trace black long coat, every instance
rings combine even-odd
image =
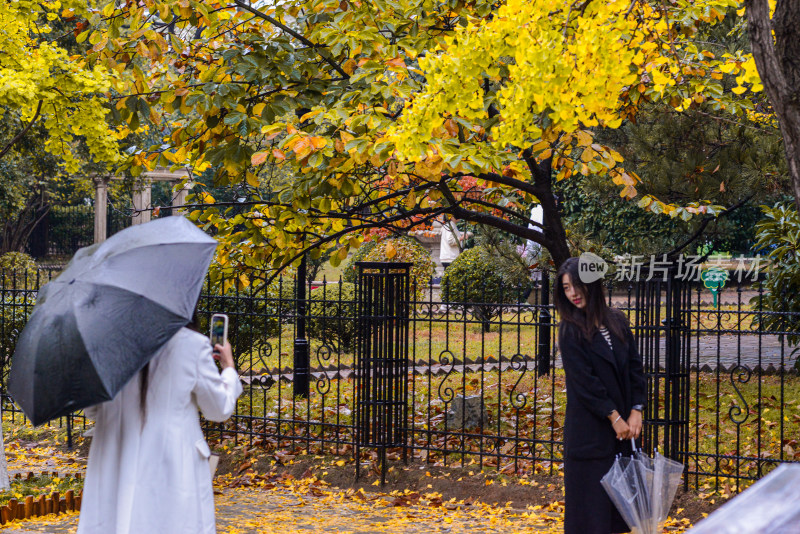
[[[567,402],[564,432],[565,450],[565,482],[566,492],[565,533],[596,534],[628,531],[600,483],[600,479],[611,466],[617,452],[631,452],[630,443],[619,443],[607,415],[615,409],[627,420],[633,405],[646,403],[646,383],[642,364],[632,332],[626,327],[626,339],[622,340],[611,334],[613,352],[600,331],[595,332],[590,344],[585,341],[576,327],[564,321],[559,328],[560,351],[566,377]]]

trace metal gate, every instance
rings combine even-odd
[[[360,449],[365,446],[377,449],[381,466],[381,483],[385,484],[387,448],[402,448],[404,462],[408,457],[408,410],[409,342],[410,263],[357,262],[358,273],[357,300],[357,331],[355,388],[356,392],[356,478],[360,475]]]
[[[672,268],[665,275],[637,283],[632,288],[633,297],[630,309],[630,321],[637,338],[647,380],[647,404],[643,439],[645,450],[649,451],[661,447],[665,456],[685,463],[689,440],[690,350],[690,333],[688,313],[691,301],[691,283],[680,278]]]

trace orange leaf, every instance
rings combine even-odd
[[[400,57],[396,57],[385,62],[389,66],[397,68],[405,68],[406,66],[404,60]]]
[[[275,147],[272,151],[273,156],[276,160],[281,161],[285,160],[286,158],[285,154],[280,150],[276,148]]]
[[[254,166],[264,163],[267,157],[267,153],[265,152],[256,152],[251,158],[251,164]]]
[[[297,142],[293,144],[292,149],[296,154],[300,154],[300,153],[308,151],[310,149],[311,145],[310,139],[305,137],[298,140]]]
[[[448,119],[445,123],[444,125],[445,129],[451,136],[452,137],[457,137],[458,133],[458,127],[454,120],[452,119]]]

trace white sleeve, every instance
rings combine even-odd
[[[447,233],[446,238],[448,244],[452,247],[458,246],[458,239],[455,233],[458,230],[453,230],[449,224],[448,224],[446,228]]]
[[[83,408],[83,412],[86,419],[96,420],[100,406],[101,405],[97,404],[89,407]]]
[[[229,418],[233,413],[236,407],[236,401],[243,390],[237,372],[232,368],[226,368],[220,373],[214,363],[210,344],[203,348],[202,353],[198,359],[197,378],[193,392],[199,407],[205,418],[211,421],[220,422]]]

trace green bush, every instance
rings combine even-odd
[[[467,307],[472,309],[476,317],[483,322],[485,331],[489,330],[491,319],[501,313],[503,304],[516,304],[531,284],[530,275],[523,262],[498,254],[497,251],[484,246],[477,246],[461,253],[445,271],[441,281],[441,293],[443,302],[463,302]]]
[[[37,289],[37,279],[38,269],[36,264],[32,257],[27,254],[18,252],[9,252],[0,256],[0,286],[5,289]]]
[[[18,337],[30,317],[36,297],[37,284],[39,283],[37,265],[29,255],[17,252],[10,252],[0,256],[0,370],[2,383],[7,383],[8,372]]]
[[[415,239],[408,237],[400,237],[381,240],[366,256],[363,261],[380,262],[408,262],[413,263],[410,274],[412,288],[416,286],[418,300],[423,296],[435,271],[435,263],[432,259],[428,250]]]
[[[296,290],[296,282],[293,275],[286,275],[275,279],[271,282],[267,288],[267,296],[274,311],[281,324],[293,321],[295,312]]]
[[[266,287],[260,280],[254,280],[246,287],[238,287],[234,284],[226,283],[219,279],[203,292],[206,300],[202,308],[209,313],[201,314],[199,329],[204,333],[208,331],[208,320],[213,313],[226,313],[229,318],[229,327],[228,336],[234,355],[237,359],[268,343],[269,338],[280,334],[278,287],[277,281]],[[237,360],[237,366],[241,363]]]
[[[764,330],[790,332],[786,337],[790,346],[797,347],[800,342],[800,279],[800,218],[793,203],[786,203],[763,208],[765,218],[756,224],[756,234],[757,242],[754,249],[765,255],[769,262],[763,293],[752,298],[751,304],[755,308],[779,314],[758,314],[759,328]],[[800,360],[795,360],[795,366],[800,371]]]
[[[3,291],[4,294],[0,298],[0,370],[2,383],[7,384],[8,373],[10,369],[11,359],[14,353],[17,341],[32,312],[36,294],[32,292],[9,292]]]
[[[366,257],[375,247],[377,243],[376,241],[365,241],[348,260],[344,269],[343,268],[342,281],[350,283],[356,283],[358,274],[357,269],[356,262],[363,261]]]
[[[315,338],[324,343],[343,353],[353,352],[356,340],[356,304],[355,285],[347,282],[329,284],[314,288],[309,295],[309,318],[307,322],[309,338]]]

